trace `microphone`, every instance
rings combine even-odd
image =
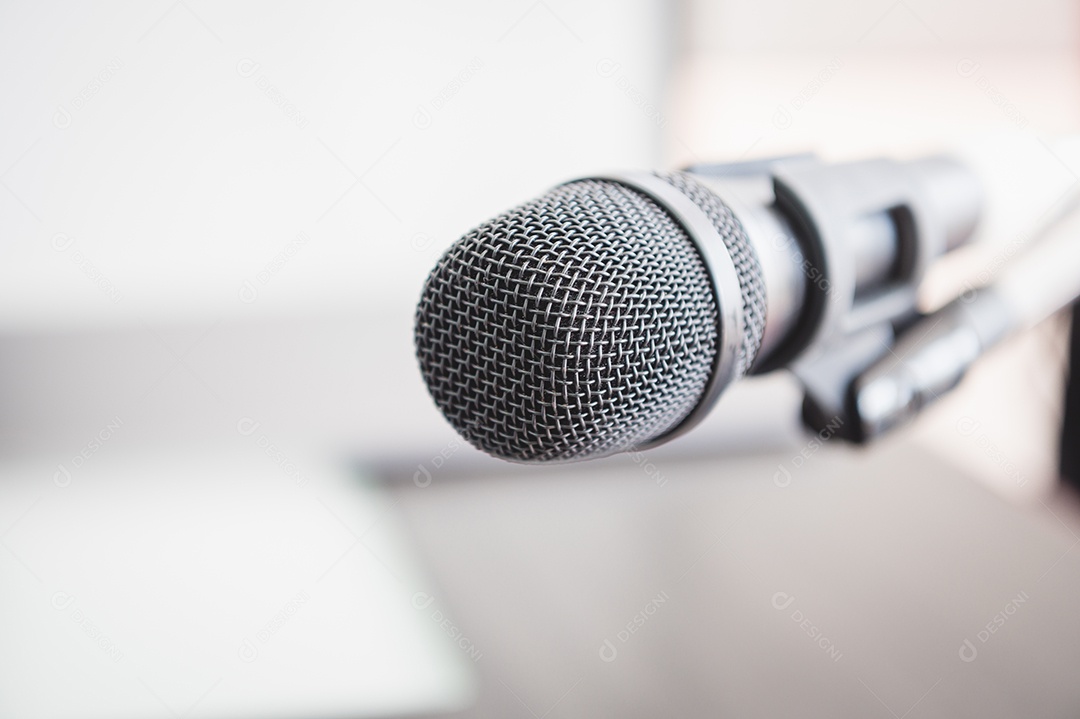
[[[1031,328],[1080,298],[1080,233],[1080,194],[1072,191],[1024,241],[1028,248],[1002,267],[999,275],[992,281],[977,287],[971,286],[955,300],[936,311],[918,319],[899,336],[894,351],[896,356],[886,356],[862,371],[850,388],[851,413],[861,438],[869,440],[907,422],[959,384],[975,361],[1009,336]]]
[[[933,258],[969,239],[982,204],[978,183],[963,165],[942,157],[903,163],[883,159],[829,166],[808,155],[744,163],[694,166],[682,172],[626,173],[570,181],[471,230],[445,253],[425,282],[415,319],[416,356],[430,394],[448,421],[471,444],[492,455],[516,462],[567,462],[654,446],[686,432],[706,415],[726,387],[743,376],[789,366],[807,386],[807,421],[841,410],[846,383],[871,360],[866,343],[899,318],[915,313],[915,287]]]

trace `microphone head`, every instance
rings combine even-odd
[[[674,429],[694,410],[708,389],[720,349],[720,313],[709,267],[684,227],[651,197],[614,180],[588,179],[565,184],[470,231],[448,250],[426,280],[416,315],[415,344],[420,367],[431,396],[451,425],[474,446],[497,457],[520,462],[571,461],[603,456],[644,444]],[[738,222],[714,194],[682,172],[660,176],[703,210],[733,255],[742,281],[744,268],[752,279],[749,295],[743,291],[744,307],[737,371],[743,373],[755,357],[764,327],[764,288],[755,256]]]

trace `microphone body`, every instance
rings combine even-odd
[[[1028,247],[1002,267],[994,281],[969,289],[947,305],[904,328],[895,345],[896,357],[886,356],[868,367],[853,381],[849,391],[849,403],[858,439],[864,442],[906,423],[957,385],[976,361],[1005,338],[1032,327],[1074,302],[1080,295],[1080,219],[1077,215],[1080,195],[1073,193],[1027,240]]]
[[[622,173],[573,181],[470,232],[450,250],[428,278],[417,313],[416,346],[422,372],[437,405],[465,438],[486,452],[515,461],[572,461],[661,444],[688,430],[704,417],[730,383],[745,375],[789,366],[807,386],[809,422],[842,411],[847,378],[891,337],[891,324],[915,312],[915,289],[931,261],[970,237],[980,212],[980,188],[968,169],[950,159],[931,158],[905,163],[881,160],[832,165],[803,156],[735,164],[694,166],[681,173]]]

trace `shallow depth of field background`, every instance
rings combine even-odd
[[[799,387],[782,372],[733,387],[705,426],[643,457],[540,470],[495,462],[462,445],[429,401],[411,355],[412,314],[424,277],[448,245],[472,226],[569,178],[596,173],[812,151],[830,160],[950,152],[969,160],[987,187],[987,213],[975,242],[935,269],[924,288],[927,308],[942,303],[967,280],[992,277],[1026,243],[1032,226],[1080,180],[1080,6],[1063,0],[804,2],[790,0],[221,3],[2,3],[0,7],[0,237],[0,715],[69,717],[850,715],[867,716],[1073,716],[1080,701],[1075,684],[1080,511],[1055,476],[1067,329],[1060,317],[1002,347],[921,421],[866,451],[809,442],[798,426]]]

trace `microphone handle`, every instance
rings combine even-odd
[[[719,308],[719,349],[707,387],[694,409],[679,424],[641,446],[661,444],[695,426],[712,408],[728,385],[746,373],[758,374],[789,366],[806,387],[808,402],[821,417],[839,415],[851,377],[873,359],[864,353],[881,349],[875,337],[902,319],[916,314],[916,290],[931,261],[968,239],[977,221],[982,200],[979,184],[965,166],[946,158],[931,158],[905,163],[881,159],[830,165],[807,156],[727,165],[696,166],[685,170],[725,204],[744,232],[722,237],[711,218],[685,194],[654,174],[624,173],[598,178],[623,184],[653,199],[683,226],[707,265]],[[764,325],[754,355],[744,349],[757,339],[745,312],[759,312],[747,297],[764,295]],[[754,359],[748,368],[743,361],[746,355]],[[747,257],[746,244],[757,261]]]
[[[766,325],[758,358],[751,371],[758,374],[791,364],[801,356],[826,350],[847,335],[915,311],[915,290],[932,260],[970,239],[981,210],[981,188],[967,167],[949,158],[932,157],[904,163],[881,159],[841,164],[825,164],[808,155],[729,165],[699,165],[687,169],[726,203],[741,223],[756,252],[766,287]]]
[[[1080,201],[1080,193],[1074,193],[1044,226],[1033,233],[1034,244],[1005,265],[996,281],[978,288],[972,288],[941,309],[924,317],[906,330],[891,354],[875,363],[854,382],[851,389],[851,402],[863,442],[907,422],[957,385],[976,360],[1007,337],[1037,324],[1080,298],[1080,214],[1075,210]]]

